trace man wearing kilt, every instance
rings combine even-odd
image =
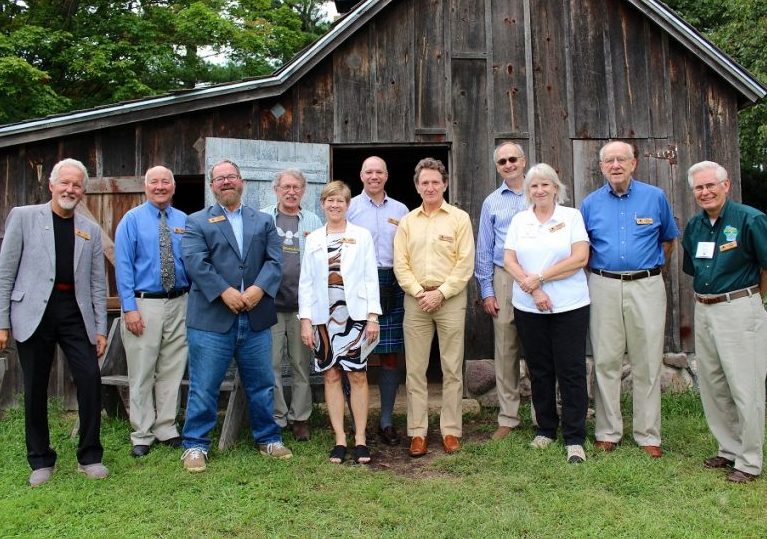
[[[380,360],[379,383],[381,407],[379,430],[379,439],[388,445],[398,445],[399,438],[392,421],[394,403],[399,384],[400,373],[398,367],[404,346],[402,325],[404,314],[403,301],[404,295],[396,280],[392,269],[393,263],[393,242],[399,221],[409,211],[405,205],[387,196],[384,188],[388,178],[387,164],[379,157],[371,156],[363,162],[360,177],[363,184],[363,192],[352,199],[347,214],[347,219],[352,223],[369,230],[373,238],[377,259],[381,306],[384,314],[379,317],[380,327],[380,341],[374,351]]]

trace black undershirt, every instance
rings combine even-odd
[[[53,211],[53,224],[55,244],[56,272],[55,283],[74,284],[74,247],[75,243],[74,224],[74,218],[62,218]]]

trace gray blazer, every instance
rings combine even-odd
[[[53,222],[51,203],[18,207],[12,209],[7,218],[4,237],[0,251],[0,329],[11,329],[14,339],[23,342],[30,338],[39,325],[53,289],[55,277],[55,252]],[[101,230],[97,224],[76,213],[74,217],[75,237],[74,268],[75,282],[75,294],[90,342],[95,345],[97,334],[107,336],[106,285]]]

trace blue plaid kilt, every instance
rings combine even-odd
[[[378,272],[379,284],[383,287],[393,287],[393,300],[391,303],[391,307],[388,312],[379,318],[380,326],[380,341],[372,353],[381,354],[399,352],[404,351],[404,345],[403,330],[402,326],[404,317],[404,293],[398,284],[392,269],[379,268]]]

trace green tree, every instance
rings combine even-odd
[[[191,88],[202,83],[218,83],[270,73],[327,30],[328,24],[322,20],[319,10],[320,0],[0,0],[0,88],[8,98],[0,101],[0,123],[155,95],[182,88]],[[9,97],[23,95],[23,104]]]

